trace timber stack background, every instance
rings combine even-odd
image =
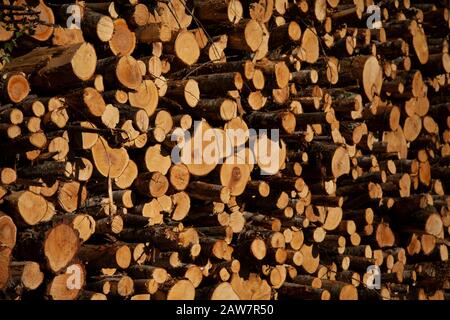
[[[448,2],[401,0],[265,0],[77,1],[20,0],[3,2],[0,42],[4,55],[0,75],[0,299],[221,299],[450,299],[450,266],[447,255],[450,242],[450,95],[449,19]],[[225,129],[281,129],[279,165],[274,175],[260,175],[267,164],[173,164],[171,135],[178,127],[195,135],[193,122],[200,120],[202,129],[213,128],[225,140]],[[374,3],[381,8],[382,29],[368,29],[366,8]],[[382,288],[375,290],[367,288],[368,266],[380,266]],[[81,29],[68,29],[66,21],[78,22],[72,12],[79,12]],[[80,270],[80,286],[69,277]],[[258,136],[258,143],[271,143],[268,137]],[[232,140],[234,147],[246,141]],[[35,27],[23,29],[30,22]],[[23,34],[16,39],[19,28]]]

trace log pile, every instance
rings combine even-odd
[[[369,0],[206,0],[140,1],[136,0],[36,1],[4,1],[5,21],[0,22],[0,43],[7,44],[15,34],[5,26],[17,17],[13,11],[26,6],[39,14],[39,25],[19,38],[10,60],[0,69],[0,254],[0,299],[256,299],[361,299],[365,300],[450,299],[450,265],[447,258],[450,239],[450,103],[449,10],[445,1]],[[368,29],[366,8],[373,4],[380,6],[382,29]],[[371,289],[370,266],[377,266],[381,276],[380,289]],[[222,163],[192,160],[210,149]],[[256,152],[254,145],[272,149],[269,159]],[[182,144],[181,161],[174,161],[173,151]],[[269,134],[247,135],[249,129],[268,130]],[[219,148],[225,140],[234,150]],[[202,132],[214,132],[207,138]]]

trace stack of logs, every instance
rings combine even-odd
[[[108,0],[65,1],[3,0],[3,20],[0,24],[0,45],[10,43],[16,34],[6,26],[14,19],[28,19],[14,11],[27,7],[37,12],[40,20],[36,29],[24,31],[0,73],[0,298],[5,299],[418,299],[450,299],[450,265],[447,258],[450,239],[450,104],[449,9],[445,1],[383,0],[174,0],[168,1]],[[243,146],[244,162],[196,163],[172,161],[173,132],[187,132],[197,141],[188,159],[222,138],[235,147]],[[280,129],[280,142],[267,135],[257,135],[257,142],[274,147],[279,162],[275,169],[260,159],[254,159],[246,134],[230,138],[227,129]],[[379,5],[382,28],[368,29],[368,6]],[[371,289],[369,266],[378,266],[381,274],[381,289]],[[214,127],[216,135],[208,140],[198,133]],[[220,158],[237,159],[226,150],[216,149]]]

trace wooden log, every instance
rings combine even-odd
[[[329,300],[331,296],[329,291],[325,289],[310,287],[312,286],[303,285],[295,283],[285,283],[280,289],[280,299],[298,299],[325,300]]]
[[[217,23],[221,22],[237,24],[243,17],[243,6],[240,1],[236,0],[214,0],[212,1],[194,1],[194,9],[197,13],[198,19],[206,23]]]
[[[168,179],[163,175],[159,171],[154,173],[143,173],[138,176],[135,181],[135,185],[137,189],[141,194],[154,197],[158,197],[164,195],[168,189],[169,185]]]
[[[350,59],[345,59],[341,62],[340,67],[341,71],[339,75],[343,82],[348,77],[355,79],[359,79],[363,85],[365,95],[369,100],[373,100],[374,96],[379,94],[381,90],[381,86],[383,78],[382,71],[377,59],[372,56],[357,56]]]
[[[113,57],[102,59],[97,62],[96,70],[102,75],[104,79],[106,84],[112,88],[116,87],[121,86],[127,89],[138,89],[142,82],[142,75],[140,71],[139,66],[136,60],[131,56],[124,56],[122,57]]]
[[[185,30],[181,31],[173,37],[172,41],[167,44],[166,48],[167,52],[175,56],[175,64],[179,64],[181,66],[190,66],[196,63],[200,56],[200,49],[193,33],[189,31]]]
[[[227,204],[230,199],[230,190],[227,186],[213,185],[198,181],[194,181],[189,184],[186,190],[191,197],[196,198],[203,200],[219,201]]]
[[[130,30],[125,20],[123,19],[116,19],[113,23],[113,32],[111,37],[108,41],[108,48],[114,55],[119,56],[128,56],[132,54],[135,48],[136,42],[136,37],[135,33]]]
[[[101,95],[98,91],[93,88],[85,88],[85,89],[78,91],[66,96],[65,97],[68,107],[77,110],[73,111],[77,117],[81,118],[88,116],[98,117],[102,116],[106,109],[105,103]]]
[[[24,100],[28,95],[30,91],[30,86],[27,79],[26,80],[25,74],[16,72],[11,72],[3,74],[0,83],[0,90],[2,94],[2,100],[7,102],[18,103]]]
[[[47,201],[41,196],[29,191],[21,191],[19,192],[14,192],[5,197],[5,200],[11,213],[17,224],[22,225],[33,225],[39,223],[44,217],[46,213],[47,209]]]
[[[11,262],[10,269],[10,275],[13,287],[22,287],[26,290],[34,290],[38,288],[42,283],[44,279],[44,275],[40,268],[39,264],[35,262],[31,261],[26,261],[22,262]]]
[[[276,48],[282,45],[284,45],[290,42],[295,42],[300,40],[301,36],[301,29],[298,23],[294,21],[290,22],[272,29],[270,34],[269,43],[271,49]]]
[[[103,268],[117,268],[126,269],[130,265],[131,259],[131,251],[127,245],[116,244],[101,246],[83,244],[79,249],[78,256],[83,260],[89,263],[85,266],[88,268],[98,269]]]
[[[228,44],[230,48],[236,50],[240,50],[250,52],[254,52],[259,49],[259,48],[263,42],[264,31],[260,23],[252,19],[241,19],[230,32],[228,40]]]
[[[98,38],[101,41],[106,42],[110,40],[113,35],[114,29],[113,21],[110,17],[103,15],[86,7],[83,11],[82,18],[82,28],[83,32],[89,35],[89,36]]]
[[[160,287],[153,297],[157,300],[194,300],[195,296],[195,288],[190,281],[185,279],[177,280],[173,280],[166,283]]]
[[[96,68],[97,59],[94,47],[88,43],[79,43],[65,48],[58,56],[54,56],[45,66],[38,71],[36,75],[32,78],[31,83],[35,86],[44,90],[48,90],[52,91],[70,88],[78,84],[82,81],[86,81],[92,77]]]
[[[115,149],[117,148],[110,148],[106,140],[101,137],[99,137],[95,143],[92,148],[92,156],[95,167],[100,174],[105,177],[116,178],[120,176],[124,171],[129,161],[129,157],[127,152],[125,148]]]
[[[0,272],[1,270],[0,277],[0,288],[5,288],[8,283],[10,275],[10,267],[9,267],[11,259],[12,249],[6,247],[2,247],[1,249],[0,247]]]
[[[227,73],[222,73],[206,75],[201,75],[190,78],[196,81],[201,89],[201,93],[207,95],[216,95],[221,96],[225,95],[226,91],[240,90],[243,86],[243,80],[241,74],[237,72],[231,72]]]
[[[172,36],[171,32],[169,27],[163,24],[159,23],[149,23],[144,25],[137,28],[135,32],[136,32],[136,38],[138,42],[150,44],[154,42],[167,42],[171,40]]]
[[[194,80],[190,79],[190,80],[181,80],[168,81],[167,86],[167,91],[165,96],[169,97],[182,105],[186,105],[192,108],[196,107],[200,100],[200,92],[198,83]]]
[[[66,272],[55,276],[47,286],[47,295],[50,299],[57,300],[73,300],[77,299],[78,295],[80,294],[81,288],[84,284],[86,275],[84,270],[81,264],[71,264],[67,269],[67,271],[74,270],[79,270],[79,277],[74,285],[71,282],[71,272]],[[69,283],[72,285],[67,285]]]

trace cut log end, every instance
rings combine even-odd
[[[116,72],[116,76],[120,83],[127,88],[137,90],[142,82],[142,74],[141,74],[138,62],[131,56],[125,56],[121,58],[117,64]]]
[[[338,148],[337,148],[333,156],[331,165],[332,167],[333,176],[337,178],[341,176],[350,172],[350,159],[348,153],[348,151],[341,147],[340,147]]]
[[[29,191],[22,191],[24,192],[14,193],[5,199],[9,201],[12,208],[15,212],[17,212],[26,225],[34,225],[40,222],[44,217],[47,211],[47,201],[41,196]]]
[[[195,296],[195,288],[192,283],[188,280],[179,280],[171,287],[167,295],[167,300],[194,300]]]
[[[365,93],[369,100],[371,100],[376,96],[380,94],[383,80],[382,74],[382,70],[376,57],[370,56],[365,62],[363,71],[362,80]]]
[[[176,56],[184,63],[189,66],[197,62],[200,55],[200,50],[197,42],[194,35],[189,31],[181,31],[176,38],[174,47]]]
[[[187,104],[191,107],[195,107],[198,103],[200,100],[200,90],[198,84],[195,80],[189,79],[186,83],[184,90],[184,97]]]
[[[85,81],[90,79],[94,74],[96,67],[97,56],[96,55],[95,49],[91,44],[87,43],[82,43],[79,47],[76,52],[73,56],[71,63],[73,70],[74,74],[81,80]]]
[[[11,102],[18,103],[25,99],[28,95],[30,91],[30,86],[27,80],[24,75],[20,74],[16,74],[9,77],[8,77],[6,90],[7,92],[8,97]]]
[[[259,260],[261,260],[266,256],[266,252],[267,248],[263,240],[261,239],[256,239],[252,241],[251,246],[251,252],[254,257]]]
[[[55,272],[59,272],[69,264],[75,256],[79,246],[79,237],[77,232],[73,228],[66,224],[59,224],[59,225],[51,229],[47,235],[44,244],[44,252],[51,270]]]

